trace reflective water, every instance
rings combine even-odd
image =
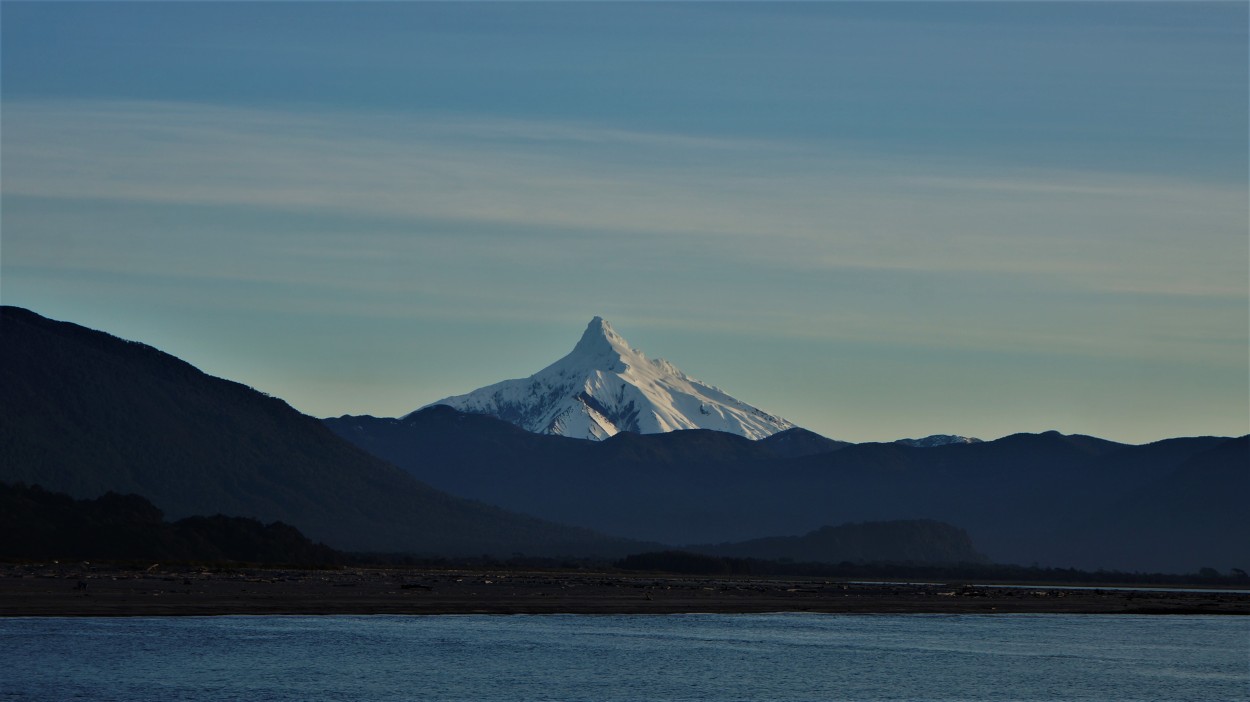
[[[579,615],[395,617],[28,618],[0,620],[0,699],[13,700],[597,700],[1250,700],[1250,618],[1175,616],[1012,615],[986,616],[773,614],[769,615],[583,616]]]

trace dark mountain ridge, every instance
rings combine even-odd
[[[898,443],[845,445],[799,429],[755,441],[707,429],[638,436],[625,432],[599,442],[533,434],[499,420],[436,406],[397,420],[346,416],[319,422],[239,383],[217,379],[151,347],[5,306],[0,321],[0,481],[35,484],[85,498],[111,491],[141,494],[172,517],[219,513],[292,524],[313,538],[340,549],[442,555],[613,556],[661,544],[719,543],[778,537],[796,538],[830,524],[934,519],[963,528],[994,561],[1184,573],[1206,566],[1247,568],[1249,535],[1238,498],[1250,492],[1250,469],[1244,438],[1194,437],[1132,447],[1081,435],[1019,434],[988,442],[919,448]],[[591,530],[619,534],[653,544],[603,537]]]
[[[454,497],[423,484],[405,472],[338,438],[316,419],[298,413],[282,401],[234,382],[208,376],[189,364],[153,348],[69,323],[49,320],[25,309],[0,306],[0,481],[37,485],[83,499],[112,492],[141,494],[174,519],[199,514],[224,514],[292,524],[311,538],[343,550],[406,552],[435,555],[618,555],[637,549],[639,545]]]
[[[1173,509],[1160,506],[1178,496],[1152,486],[1177,473],[1185,462],[1232,440],[1218,437],[1179,438],[1135,447],[1088,436],[1051,432],[1013,435],[994,441],[920,448],[897,443],[853,444],[820,451],[778,449],[767,440],[751,441],[732,435],[697,430],[650,435],[621,434],[599,443],[517,434],[514,426],[485,416],[458,416],[449,408],[433,407],[400,420],[350,417],[325,420],[332,430],[439,488],[518,511],[640,539],[676,544],[732,542],[778,535],[801,535],[825,525],[845,522],[934,519],[966,529],[978,547],[996,561],[1087,568],[1115,567],[1147,571],[1192,572],[1215,557],[1225,567],[1242,567],[1250,558],[1237,530],[1221,531],[1194,512],[1197,497]],[[1104,539],[1095,533],[1074,537],[1071,526],[1078,524],[1124,524],[1149,522],[1153,513],[1169,513],[1167,548],[1126,549],[1131,533]],[[1216,493],[1245,495],[1250,482],[1250,462],[1244,461],[1217,481],[1190,485],[1231,521],[1236,515]],[[1126,499],[1136,491],[1152,491],[1154,503]],[[1137,554],[1127,561],[1117,555],[1128,550]]]
[[[791,458],[826,453],[851,445],[852,443],[830,439],[800,427],[782,431],[757,441],[758,445],[767,449],[779,457]]]
[[[1246,519],[1246,500],[1250,493],[1250,435],[1205,447],[1183,458],[1177,468],[1118,496],[1111,507],[1084,516],[1060,532],[1060,537],[1083,551],[1105,554],[1106,567],[1114,569],[1149,558],[1156,552],[1185,552],[1192,563],[1223,570],[1230,566],[1245,569],[1245,556],[1250,550],[1250,519]],[[1160,448],[1175,451],[1182,448],[1169,442]],[[1241,558],[1231,563],[1229,545]]]

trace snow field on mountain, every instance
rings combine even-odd
[[[711,429],[758,439],[795,427],[791,422],[758,409],[690,377],[663,359],[649,359],[640,351],[631,347],[602,317],[594,318],[571,353],[530,377],[492,384],[467,394],[445,398],[430,405],[448,405],[459,410],[496,416],[532,432],[601,440],[623,431],[647,434],[686,429]]]

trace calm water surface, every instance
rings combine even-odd
[[[1179,616],[1008,615],[990,616],[772,614],[762,615],[586,616],[568,615],[399,617],[28,618],[0,620],[0,700],[249,700],[1011,700],[1250,700],[1250,618]]]

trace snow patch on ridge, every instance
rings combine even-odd
[[[983,441],[974,437],[968,437],[953,435],[938,434],[918,439],[913,439],[909,438],[896,440],[894,443],[906,445],[919,448],[927,448],[955,444],[967,444],[980,443]]]

